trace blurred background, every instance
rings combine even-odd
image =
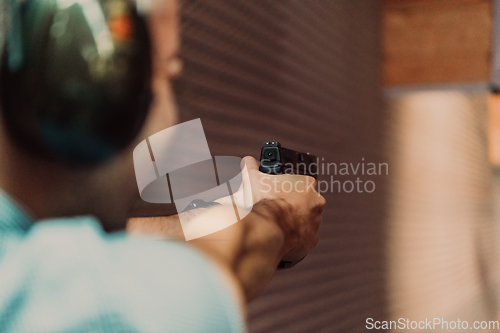
[[[377,186],[372,193],[342,190],[329,186],[325,195],[327,202],[319,245],[301,264],[290,270],[280,271],[265,293],[250,304],[250,332],[364,332],[367,318],[378,320],[441,318],[445,320],[499,320],[498,257],[500,190],[500,97],[491,92],[500,91],[500,14],[496,0],[417,0],[209,1],[181,0],[182,56],[185,64],[184,75],[174,84],[183,121],[201,117],[213,155],[258,156],[263,141],[278,140],[286,147],[315,154],[328,163],[387,163],[389,171],[370,175],[338,174],[322,175],[324,181],[371,181]]]

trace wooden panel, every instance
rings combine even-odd
[[[386,86],[417,84],[437,84],[457,82],[469,82],[488,81],[490,76],[491,31],[492,19],[492,3],[488,0],[480,0],[442,1],[432,0],[410,1],[390,0],[385,2],[384,9],[383,40],[383,81]]]

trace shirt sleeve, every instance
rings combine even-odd
[[[127,317],[133,325],[141,331],[158,332],[245,332],[241,311],[235,297],[216,266],[200,253],[186,244],[175,241],[158,241],[147,239],[135,239],[127,237],[119,238],[111,243],[112,249],[109,260],[114,263],[112,283],[106,293],[110,308],[117,309]]]
[[[5,332],[241,332],[246,331],[241,311],[235,297],[216,267],[199,252],[182,242],[153,240],[148,238],[133,238],[124,234],[106,235],[94,218],[83,218],[48,221],[36,223],[25,238],[13,245],[3,259],[0,266],[0,277],[4,283],[0,287],[0,331]]]

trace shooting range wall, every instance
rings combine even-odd
[[[202,1],[184,0],[182,4],[182,39],[181,56],[185,63],[184,75],[174,84],[182,120],[201,118],[213,155],[254,156],[258,158],[263,141],[278,140],[286,147],[315,154],[325,163],[336,163],[337,173],[331,164],[330,174],[320,177],[327,202],[318,246],[304,261],[291,270],[278,272],[266,292],[251,303],[249,309],[251,332],[364,332],[366,318],[386,318],[384,241],[387,198],[387,169],[378,170],[379,163],[385,163],[386,116],[380,93],[379,27],[381,22],[380,2],[376,1]],[[377,175],[361,175],[362,163],[377,163]],[[357,175],[349,168],[349,175],[340,175],[341,163],[360,164]],[[372,193],[365,193],[364,183],[372,181],[375,187]],[[355,186],[358,178],[362,181],[360,194]],[[368,183],[366,189],[372,191],[372,183]]]

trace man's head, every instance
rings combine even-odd
[[[175,0],[138,0],[140,10],[144,12],[151,37],[152,63],[152,72],[151,87],[154,97],[150,110],[139,134],[131,145],[108,161],[91,167],[76,166],[51,159],[42,158],[17,145],[5,129],[5,120],[2,119],[2,130],[0,134],[0,186],[28,207],[37,218],[41,218],[65,215],[92,214],[100,218],[106,228],[111,229],[122,227],[130,204],[137,194],[132,158],[132,151],[136,144],[148,136],[174,124],[177,118],[171,91],[170,80],[179,72],[180,66],[176,55],[179,43],[178,32],[177,4]],[[87,0],[80,3],[99,3],[91,0]]]

